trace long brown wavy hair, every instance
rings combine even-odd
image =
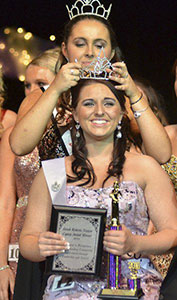
[[[72,122],[72,127],[71,131],[72,141],[72,150],[74,158],[72,165],[72,169],[74,176],[68,176],[68,182],[73,183],[84,179],[84,183],[78,184],[81,186],[88,185],[92,186],[96,180],[96,176],[92,165],[88,158],[88,153],[86,143],[82,129],[80,127],[80,136],[78,139],[76,136],[76,130],[75,126],[76,124],[73,117]],[[109,165],[107,173],[108,173],[107,177],[103,180],[103,186],[108,179],[112,176],[116,176],[119,180],[122,174],[124,162],[125,162],[125,151],[129,149],[130,145],[133,141],[130,136],[130,122],[126,114],[124,113],[121,126],[122,138],[116,138],[117,133],[117,129],[115,130],[114,137],[114,144],[112,156],[112,160]],[[80,80],[77,86],[76,86],[71,89],[72,99],[72,108],[76,110],[78,97],[81,89],[83,87],[97,83],[101,83],[107,86],[111,90],[118,100],[120,105],[123,112],[125,112],[125,99],[123,93],[123,92],[117,90],[112,82],[103,80],[94,80]]]

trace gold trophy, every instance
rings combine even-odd
[[[129,289],[121,289],[121,256],[114,255],[108,252],[108,267],[107,284],[107,288],[102,289],[98,297],[98,298],[103,299],[123,299],[121,300],[128,299],[135,300],[140,298],[143,294],[142,290],[140,287],[140,280],[141,279],[137,278],[138,269],[140,269],[140,263],[135,261],[130,262],[128,263],[130,271],[130,278],[127,279],[127,284]],[[120,194],[119,183],[115,181],[112,193],[109,195],[112,199],[112,216],[111,221],[110,230],[122,230],[119,220],[119,198]]]

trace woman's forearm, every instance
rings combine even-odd
[[[133,98],[129,98],[131,108],[133,112],[135,112],[139,113],[139,117],[136,118],[137,123],[139,128],[143,143],[143,148],[146,154],[151,156],[157,160],[160,164],[167,162],[170,158],[171,154],[171,145],[170,140],[163,126],[157,118],[149,106],[147,99],[143,94],[141,100],[136,103],[137,97],[137,96]]]
[[[10,148],[9,143],[9,135],[12,129],[13,128],[8,128],[3,134],[1,141],[0,148],[0,262],[7,265],[8,248],[11,235],[12,225],[14,217],[15,208],[16,202],[16,191],[14,171],[14,161],[15,157]]]
[[[164,230],[151,235],[145,236],[134,236],[134,245],[132,249],[132,252],[137,253],[141,253],[142,255],[157,254],[162,254],[167,252],[171,249],[177,246],[177,230],[166,229]]]
[[[129,106],[127,110],[129,115],[132,115],[133,110],[134,116],[131,121],[134,121],[134,117],[136,118],[139,129],[143,142],[143,147],[146,154],[151,156],[156,159],[160,163],[164,163],[170,159],[171,153],[171,146],[170,141],[163,127],[160,122],[156,117],[149,106],[148,100],[147,99],[143,92],[135,83],[128,72],[125,62],[117,62],[113,64],[113,69],[115,71],[111,74],[110,79],[120,84],[115,87],[119,90],[124,91],[125,95],[129,98],[129,102],[130,108]]]
[[[143,146],[146,154],[151,156],[155,159],[161,164],[166,162],[170,159],[171,155],[171,145],[170,140],[164,129],[164,128],[160,122],[156,117],[150,108],[137,120],[137,121],[140,131],[141,136],[143,141]]]
[[[13,220],[14,212],[12,211],[10,212],[6,209],[0,209],[0,267],[4,266],[8,264],[8,258],[9,242],[11,235],[12,224]]]
[[[36,262],[44,261],[46,258],[41,256],[40,253],[38,244],[39,234],[31,235],[32,234],[27,235],[29,234],[24,235],[23,232],[20,237],[19,243],[20,247],[20,251],[23,256],[27,259],[31,261]]]
[[[142,116],[143,120],[141,119],[138,120],[138,124],[139,126],[144,148],[146,154],[151,156],[155,159],[161,164],[165,163],[166,162],[170,159],[171,155],[171,145],[170,140],[164,129],[162,125],[158,120],[150,109],[149,108],[149,113],[147,110],[147,115]]]
[[[57,91],[53,87],[49,87],[42,95],[39,91],[35,91],[33,97],[37,97],[36,102],[25,114],[18,117],[16,124],[10,136],[10,141],[11,147],[13,151],[16,155],[24,155],[31,152],[39,142],[41,137],[43,134],[51,117],[53,110],[57,104],[59,95]],[[41,95],[39,99],[39,95]]]
[[[69,63],[62,66],[62,67],[49,87],[42,95],[42,96],[35,101],[33,106],[29,109],[19,118],[19,113],[18,116],[17,122],[12,133],[11,134],[10,141],[13,152],[18,155],[23,155],[28,153],[32,151],[39,142],[40,139],[44,132],[52,114],[54,108],[56,107],[58,100],[62,93],[68,91],[71,87],[76,85],[80,78],[79,73],[81,66],[79,63]],[[74,70],[74,72],[77,72],[77,76],[75,76],[73,81],[73,75],[71,74],[71,70]]]

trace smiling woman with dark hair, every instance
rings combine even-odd
[[[177,209],[175,193],[166,174],[155,160],[145,155],[129,152],[129,140],[127,126],[129,121],[126,115],[124,98],[111,82],[107,83],[103,81],[86,79],[79,82],[78,86],[72,88],[73,123],[72,130],[72,155],[65,158],[45,161],[34,181],[30,193],[26,220],[20,238],[20,250],[23,256],[32,261],[44,261],[48,256],[59,255],[66,251],[70,251],[70,246],[66,237],[50,231],[51,214],[54,198],[61,199],[60,205],[83,207],[107,208],[107,224],[109,224],[111,216],[111,194],[115,180],[119,182],[119,188],[121,195],[119,202],[121,231],[106,230],[104,234],[104,251],[110,253],[122,256],[122,287],[126,288],[126,280],[129,275],[128,263],[134,259],[134,255],[139,257],[140,268],[141,286],[145,295],[143,300],[153,300],[158,296],[162,279],[160,274],[154,268],[149,258],[149,254],[160,254],[168,251],[177,245]],[[49,275],[43,297],[44,300],[59,299],[97,299],[98,292],[106,285],[106,275],[105,268],[107,255],[103,255],[100,277],[96,279],[82,276],[72,275],[72,284],[67,284],[68,277],[61,278],[65,288],[53,289],[55,283],[62,274]],[[66,175],[66,181],[59,193],[60,197],[54,197],[52,182],[60,183]],[[157,233],[150,235],[146,235],[150,218],[157,228]],[[66,203],[62,201],[66,195]],[[59,170],[63,170],[61,175]]]

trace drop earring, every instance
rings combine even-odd
[[[122,138],[121,127],[121,120],[120,120],[117,126],[117,131],[118,131],[116,136],[118,139]]]
[[[80,136],[79,128],[80,130],[80,125],[78,121],[76,121],[76,126],[75,124],[76,132],[76,137],[79,138]]]

